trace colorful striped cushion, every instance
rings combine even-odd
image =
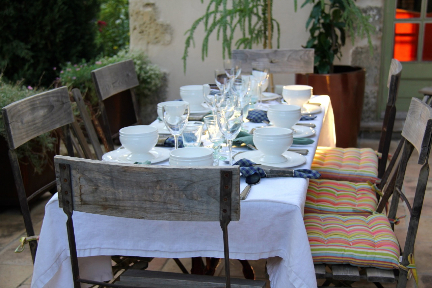
[[[368,217],[356,216],[347,216],[316,214],[306,214],[304,220],[312,253],[313,260],[315,264],[349,264],[360,267],[371,267],[387,269],[398,269],[399,249],[397,240],[387,218],[381,214],[372,215]]]
[[[338,181],[322,179],[310,179],[306,198],[305,209],[305,213],[311,213],[328,214],[369,216],[377,209],[377,199],[376,194],[372,188],[366,183],[357,183],[345,181]]]
[[[321,173],[321,179],[328,179],[344,181],[359,182],[365,182],[370,181],[375,183],[377,179],[378,169],[378,158],[376,152],[369,148],[344,148],[318,147],[315,154],[312,165],[312,169]]]

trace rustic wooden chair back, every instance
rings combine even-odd
[[[58,128],[63,127],[63,131],[57,131],[62,135],[61,139],[64,141],[69,155],[74,156],[74,146],[81,157],[89,156],[90,151],[83,135],[74,118],[68,93],[67,87],[62,87],[35,95],[13,103],[3,108],[2,110],[9,148],[9,156],[20,205],[24,220],[27,236],[30,237],[35,235],[29,209],[28,202],[37,196],[55,187],[55,181],[43,187],[27,197],[17,156],[16,149],[39,135],[46,133]],[[37,248],[37,241],[30,241],[29,244],[33,260],[34,261]],[[72,136],[70,132],[70,126],[74,131],[79,143]]]
[[[223,232],[226,272],[226,287],[230,287],[228,236],[227,228],[229,221],[238,221],[240,217],[240,202],[239,195],[240,175],[238,167],[204,167],[190,168],[163,166],[141,166],[83,159],[61,156],[55,156],[55,164],[59,194],[59,204],[67,216],[67,227],[73,275],[75,282],[75,287],[80,287],[80,283],[105,285],[101,283],[79,278],[79,274],[72,218],[73,211],[78,211],[96,214],[139,219],[177,221],[219,221]],[[165,201],[167,193],[171,195],[181,195],[186,197],[173,197]],[[169,275],[165,273],[159,281],[169,281]],[[194,275],[174,274],[178,277],[193,277]],[[144,286],[149,283],[143,278],[140,283]],[[217,279],[211,276],[205,279]],[[131,201],[135,203],[132,208]],[[158,282],[163,287],[163,283]]]
[[[413,97],[402,133],[402,137],[397,150],[384,176],[390,180],[384,187],[383,191],[384,195],[381,199],[377,209],[377,213],[382,213],[389,198],[393,194],[388,217],[392,226],[396,218],[396,214],[399,200],[401,198],[406,202],[410,215],[409,225],[407,230],[405,246],[402,252],[402,260],[401,265],[407,267],[409,263],[408,256],[413,253],[415,240],[429,173],[429,167],[428,160],[431,146],[432,134],[432,109],[429,105]],[[368,282],[373,282],[379,287],[383,287],[379,282],[393,282],[398,281],[398,288],[402,287],[406,287],[407,279],[407,270],[401,269],[396,271],[373,268],[364,268],[365,273],[361,274],[357,267],[349,265],[331,265],[332,273],[327,272],[324,264],[315,265],[316,274],[318,279],[332,279],[322,285],[324,286],[335,280],[345,284],[343,281],[358,281],[365,278]],[[402,186],[408,161],[415,147],[419,154],[418,162],[421,166],[416,189],[413,205],[410,204],[407,198],[402,191]]]
[[[396,113],[396,102],[402,69],[401,63],[397,59],[392,59],[389,71],[388,80],[387,86],[389,89],[385,113],[383,123],[381,130],[381,134],[379,143],[378,152],[382,155],[378,165],[378,178],[382,178],[386,169],[387,162],[390,145],[393,131]]]
[[[99,99],[101,115],[101,126],[108,145],[107,150],[112,151],[114,148],[113,138],[118,137],[118,132],[121,128],[135,124],[140,122],[138,102],[135,96],[133,88],[139,85],[138,79],[135,70],[133,60],[129,60],[109,65],[92,71],[91,74],[96,89],[96,93]]]

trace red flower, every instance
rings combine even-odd
[[[97,23],[97,24],[99,27],[98,31],[99,30],[101,32],[102,32],[102,28],[108,25],[107,24],[105,21],[98,20]]]

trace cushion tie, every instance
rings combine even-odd
[[[389,222],[392,224],[396,225],[400,223],[400,219],[402,219],[406,217],[406,215],[404,215],[400,217],[395,217],[395,219],[393,219],[389,218]]]
[[[21,244],[15,249],[15,253],[20,253],[24,250],[25,246],[25,244],[29,243],[31,241],[37,241],[39,240],[39,236],[30,236],[28,237],[21,237],[19,240]]]
[[[418,284],[418,277],[415,263],[414,256],[412,253],[408,255],[408,259],[409,265],[407,266],[400,264],[399,265],[400,268],[408,272],[407,279],[408,279],[412,276],[414,277],[417,287],[419,287]]]
[[[367,181],[367,183],[375,193],[376,193],[382,197],[383,197],[383,193],[382,192],[376,185],[377,184],[370,182],[372,181]]]

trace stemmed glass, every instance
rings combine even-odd
[[[182,133],[185,127],[188,122],[188,119],[190,111],[189,107],[189,103],[182,101],[171,101],[162,106],[162,110],[163,120],[166,126],[170,132],[174,137],[175,143],[175,149],[178,149],[178,138]]]
[[[262,87],[265,82],[268,78],[269,77],[268,70],[264,62],[252,62],[252,74],[255,79],[258,83],[258,107],[261,108],[262,106]]]
[[[237,136],[240,132],[243,121],[243,109],[240,107],[233,101],[227,98],[224,102],[225,102],[217,112],[217,120],[218,126],[227,141],[228,146],[229,150],[229,157],[230,165],[232,165],[232,145],[233,141]]]
[[[215,69],[215,82],[222,94],[226,94],[230,89],[231,87],[231,83],[230,79],[226,73],[225,70],[217,69]]]
[[[241,67],[242,61],[237,59],[224,59],[224,66],[225,72],[228,77],[228,78],[233,79],[238,78],[241,73]]]
[[[250,99],[251,85],[250,76],[248,75],[242,75],[241,78],[237,79],[234,80],[233,91],[237,94],[238,98],[238,104],[243,110],[243,121],[245,121],[247,116],[249,107]]]

